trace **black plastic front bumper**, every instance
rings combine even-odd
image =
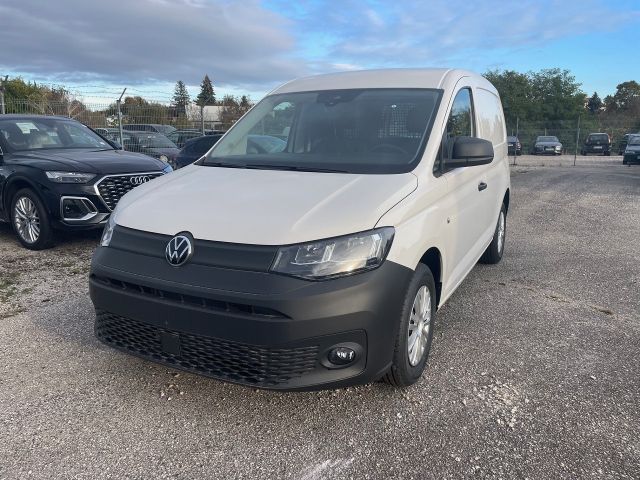
[[[264,388],[291,390],[329,388],[370,382],[380,377],[390,365],[402,304],[412,273],[410,269],[388,261],[374,271],[322,282],[312,282],[264,272],[240,270],[200,264],[193,262],[177,268],[170,266],[162,256],[144,254],[112,248],[98,247],[93,258],[89,292],[96,309],[96,335],[104,342],[116,348],[161,363],[226,381]],[[335,368],[327,360],[328,351],[337,345],[348,346],[356,351],[356,359],[347,367]]]

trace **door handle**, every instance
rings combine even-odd
[[[487,184],[484,182],[480,182],[478,186],[478,190],[481,191],[485,190],[487,188]]]

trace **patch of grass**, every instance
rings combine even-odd
[[[0,279],[0,301],[4,302],[17,293],[17,281],[19,274],[11,272],[13,273],[5,273]]]
[[[4,313],[0,312],[0,320],[8,318],[17,315],[26,311],[26,309],[22,307],[18,307],[6,313]]]
[[[591,308],[595,310],[610,316],[614,315],[614,312],[611,310],[605,307],[603,307],[596,305],[590,305]]]

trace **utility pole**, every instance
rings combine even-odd
[[[204,122],[204,105],[203,103],[200,107],[201,125],[201,132],[203,136],[204,134],[204,127],[205,123]]]
[[[3,78],[5,79],[0,78],[0,114],[5,114],[5,99],[4,95],[5,89],[5,83],[6,83],[8,79],[8,75],[7,75]]]
[[[121,101],[126,91],[125,87],[122,93],[116,103],[117,103],[118,122],[119,128],[119,136],[121,148],[124,150],[123,137],[122,119],[121,108]]]
[[[516,132],[514,146],[514,164],[512,165],[516,165],[517,153],[517,145],[519,142],[519,137],[518,139],[519,131],[519,117],[517,117],[516,120]]]
[[[204,125],[205,127],[204,114],[204,110],[206,103],[210,100],[212,96],[210,94],[202,103],[200,106],[201,126],[201,131],[202,135],[205,135],[205,130]]]
[[[577,157],[579,140],[580,132],[580,122],[581,116],[579,115],[578,119],[577,128],[576,139],[576,143],[574,157],[574,166],[576,166],[576,161]]]

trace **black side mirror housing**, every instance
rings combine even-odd
[[[452,138],[453,144],[451,148],[451,158],[445,161],[445,168],[449,169],[489,164],[493,161],[494,155],[493,145],[490,141],[480,138],[464,136]]]

